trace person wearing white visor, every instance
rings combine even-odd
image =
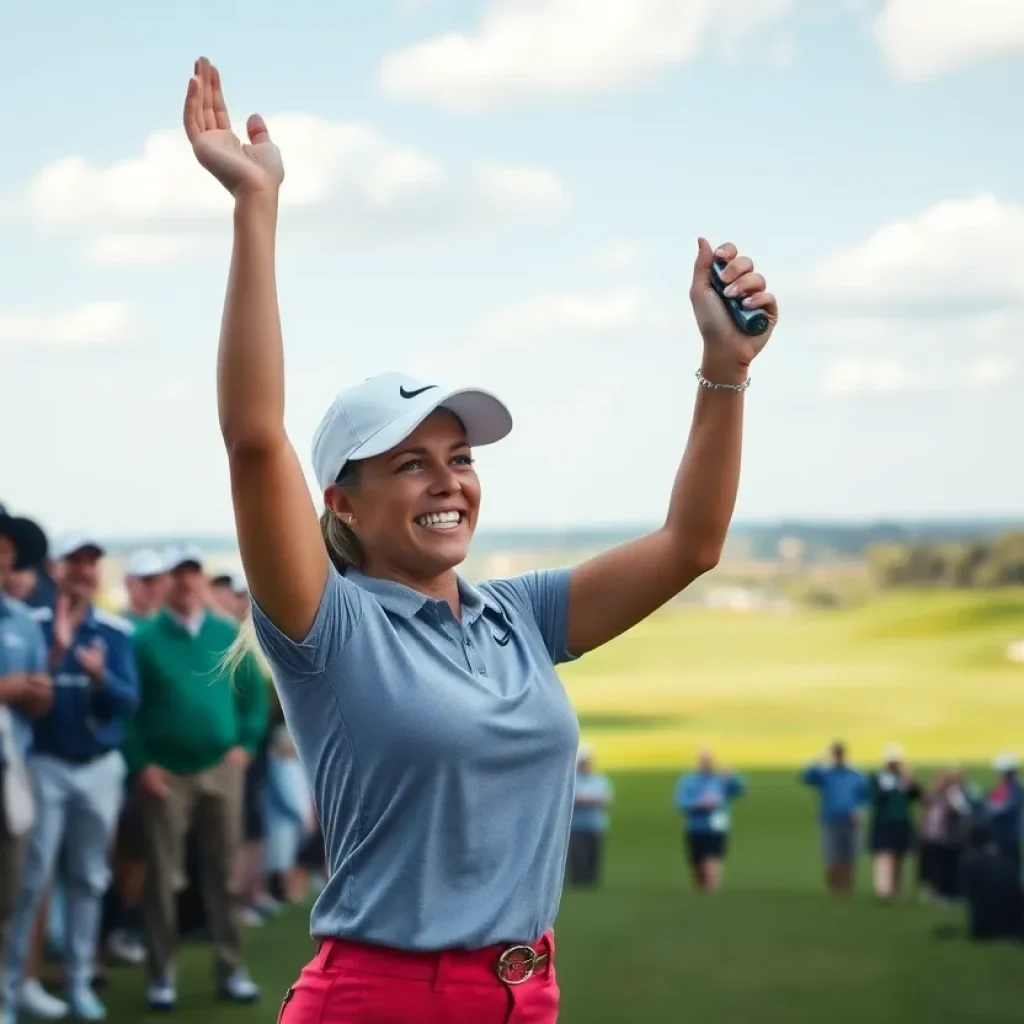
[[[314,435],[312,463],[324,504],[319,526],[304,474],[284,428],[284,362],[274,268],[278,197],[285,170],[262,117],[249,117],[245,147],[232,132],[217,70],[201,58],[188,85],[183,122],[197,160],[234,196],[234,245],[218,358],[219,415],[229,466],[240,551],[253,602],[252,620],[314,795],[332,874],[311,915],[320,951],[285,998],[281,1024],[435,1020],[453,1024],[553,1024],[560,1009],[552,928],[562,890],[580,726],[553,666],[607,643],[653,613],[718,562],[733,511],[739,476],[743,405],[750,363],[765,345],[777,320],[777,304],[750,260],[729,243],[716,250],[699,239],[690,295],[703,346],[693,426],[663,526],[574,568],[539,571],[473,586],[458,575],[477,525],[482,493],[472,451],[506,437],[513,423],[504,403],[488,392],[387,372],[341,392]],[[766,312],[770,329],[756,338],[739,332],[714,289],[711,270],[717,258],[730,291],[747,307]]]
[[[145,621],[157,613],[163,602],[168,582],[165,557],[152,548],[143,548],[132,552],[128,557],[125,568],[125,588],[128,600],[128,607],[123,614],[133,622]]]
[[[884,901],[895,899],[900,894],[905,860],[915,840],[914,807],[923,797],[923,790],[907,764],[903,750],[898,744],[889,743],[882,750],[882,767],[870,775],[869,782],[870,824],[869,840],[873,864],[874,890],[877,898]]]

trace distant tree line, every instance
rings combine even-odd
[[[906,544],[881,543],[870,546],[867,551],[867,561],[876,582],[883,587],[926,586],[965,588],[992,588],[1024,584],[1024,530],[1015,530],[998,534],[992,538],[953,543],[918,542]]]

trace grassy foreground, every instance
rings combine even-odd
[[[975,947],[962,940],[937,939],[931,933],[935,923],[957,921],[959,916],[908,900],[896,907],[880,908],[864,893],[848,903],[835,903],[822,894],[810,797],[787,773],[752,774],[750,796],[738,807],[734,851],[728,866],[727,891],[709,899],[692,894],[683,867],[677,826],[670,811],[673,774],[632,772],[616,776],[617,802],[604,887],[598,892],[566,893],[557,927],[559,975],[563,993],[562,1024],[709,1024],[733,1020],[745,1024],[907,1024],[1002,1024],[1020,1017],[1024,949]],[[210,1002],[208,950],[187,948],[182,963],[182,1015],[209,1024],[276,1021],[277,1001],[312,951],[305,912],[295,911],[264,928],[247,932],[249,960],[255,976],[267,987],[264,1005],[251,1009],[221,1008]],[[118,971],[108,993],[112,1021],[140,1021],[141,979],[136,971]]]

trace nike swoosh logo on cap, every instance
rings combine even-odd
[[[400,393],[403,398],[407,399],[411,399],[425,392],[436,388],[438,385],[430,385],[409,391],[404,388],[404,386],[400,387]]]

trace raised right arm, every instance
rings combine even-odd
[[[325,587],[330,566],[315,510],[297,455],[284,429],[284,362],[275,273],[275,251],[279,189],[284,173],[279,152],[259,115],[248,118],[249,145],[243,147],[231,130],[217,69],[201,58],[189,85],[184,114],[185,128],[198,161],[226,187],[235,199],[233,249],[218,352],[218,404],[221,430],[227,453],[240,554],[252,596],[272,623],[291,640],[302,640],[312,628]]]

